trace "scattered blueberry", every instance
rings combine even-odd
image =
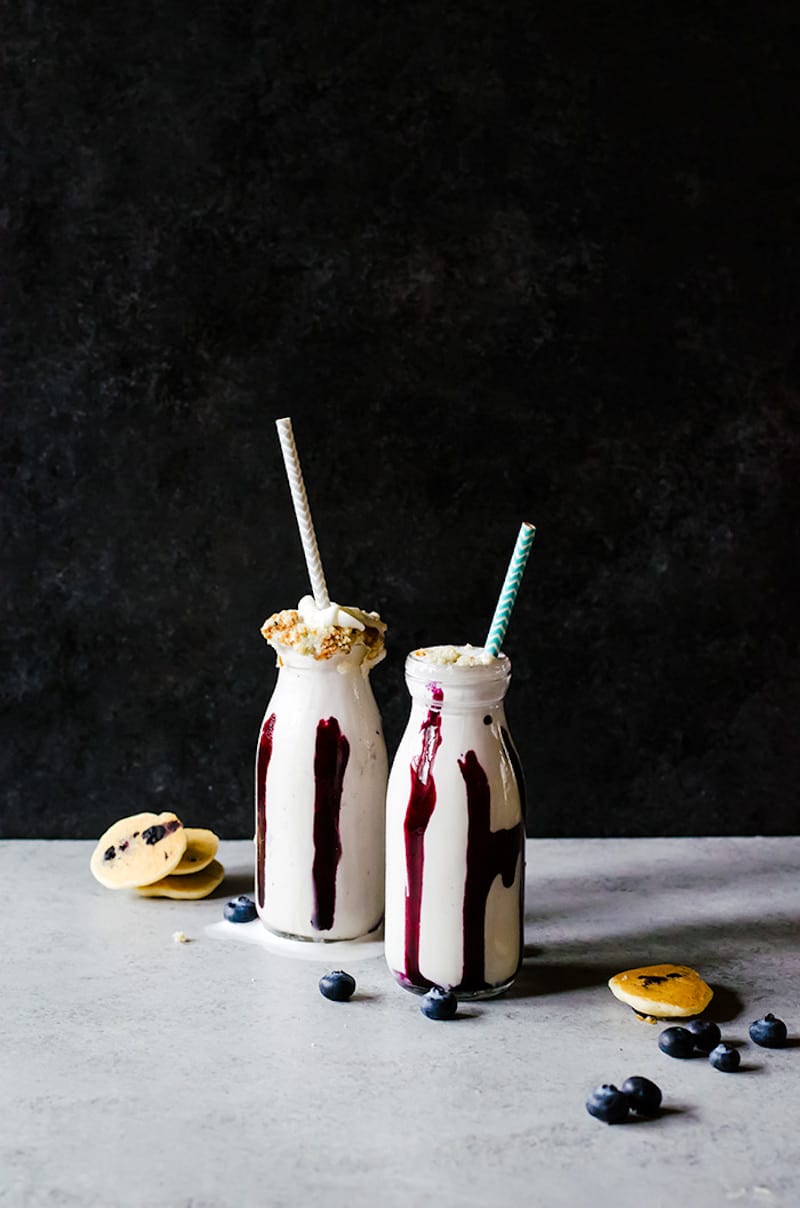
[[[319,988],[322,995],[331,1000],[340,1002],[349,1001],[356,989],[355,979],[348,973],[338,970],[326,974],[320,979]]]
[[[225,903],[224,910],[224,918],[233,923],[247,923],[253,921],[257,916],[255,904],[252,899],[245,895],[240,895],[239,897],[232,899]]]
[[[703,1020],[693,1020],[686,1025],[686,1030],[693,1035],[695,1048],[702,1052],[708,1054],[721,1042],[721,1031],[715,1022]]]
[[[458,1003],[456,996],[449,990],[434,985],[422,999],[420,1009],[426,1017],[436,1020],[451,1020],[456,1014]]]
[[[611,1084],[603,1084],[595,1089],[586,1100],[586,1108],[589,1114],[609,1124],[615,1124],[623,1122],[627,1119],[630,1107],[629,1100],[624,1093]]]
[[[627,1098],[630,1108],[639,1115],[653,1116],[658,1113],[662,1099],[662,1093],[659,1087],[649,1079],[641,1076],[633,1076],[626,1079],[621,1088],[622,1094]]]
[[[719,1044],[710,1052],[708,1057],[709,1061],[714,1068],[723,1072],[733,1072],[738,1069],[740,1062],[740,1055],[737,1049],[723,1042]]]
[[[679,1058],[688,1058],[693,1056],[695,1047],[695,1037],[687,1028],[679,1026],[673,1026],[663,1030],[658,1039],[658,1045],[662,1052],[672,1057]]]
[[[779,1048],[785,1045],[787,1037],[787,1027],[783,1021],[775,1017],[771,1012],[762,1018],[753,1022],[749,1028],[749,1034],[752,1041],[761,1047],[774,1048]]]

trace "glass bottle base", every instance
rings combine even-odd
[[[473,989],[467,989],[459,986],[442,988],[451,989],[459,1001],[474,1001],[490,999],[500,996],[512,986],[515,980],[516,973],[501,983],[491,986],[486,986]],[[422,996],[436,983],[427,982],[423,985],[416,985],[408,979],[405,974],[395,970],[390,970],[395,979],[402,988],[412,993]]]
[[[259,916],[263,927],[272,934],[282,939],[308,944],[327,944],[348,943],[356,941],[376,938],[376,934],[381,930],[383,923],[383,915],[373,927],[366,931],[350,936],[327,936],[322,934],[308,935],[297,934],[274,927],[265,921],[263,917]]]

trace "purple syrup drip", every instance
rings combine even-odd
[[[263,909],[265,902],[265,865],[266,843],[266,786],[267,772],[272,753],[273,737],[276,715],[272,714],[264,721],[259,737],[257,751],[256,789],[257,806],[256,829],[256,877],[258,906]]]
[[[465,992],[474,992],[490,988],[485,977],[485,918],[489,892],[496,877],[500,875],[504,886],[509,889],[513,884],[519,858],[524,852],[524,827],[521,822],[510,828],[491,831],[491,791],[486,774],[473,750],[457,761],[466,786],[468,816],[467,863],[463,908],[463,970],[461,984],[456,989]]]
[[[316,931],[330,930],[334,923],[337,871],[342,852],[339,821],[344,777],[350,753],[350,744],[341,731],[338,721],[332,717],[318,722],[314,761],[315,792],[313,837],[314,841],[314,855],[312,871],[314,903],[311,925]]]
[[[421,726],[422,742],[420,754],[410,762],[411,790],[404,825],[406,855],[407,889],[405,903],[405,980],[413,985],[427,987],[432,984],[421,976],[419,968],[419,951],[425,832],[436,804],[436,789],[432,774],[434,760],[441,742],[441,714],[436,707],[429,710]],[[434,685],[431,690],[435,699],[442,700],[441,689]]]

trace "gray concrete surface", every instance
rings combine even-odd
[[[332,1004],[318,995],[319,962],[284,958],[256,945],[225,942],[215,929],[226,896],[250,887],[250,844],[222,843],[221,857],[230,875],[215,897],[195,904],[144,899],[104,890],[88,874],[89,842],[10,841],[0,844],[2,947],[0,1205],[124,1208],[224,1208],[436,1204],[438,1208],[515,1204],[546,1208],[776,1205],[795,1208],[800,1201],[796,1135],[800,1094],[800,1046],[770,1052],[749,1044],[746,1024],[771,1009],[800,1037],[800,838],[529,841],[526,925],[527,958],[516,988],[501,1000],[464,1007],[455,1023],[434,1023],[421,1016],[416,999],[395,986],[379,956],[353,963],[359,992],[350,1004]],[[694,966],[717,990],[712,1010],[728,1039],[742,1042],[743,1071],[721,1075],[704,1060],[676,1061],[657,1051],[658,1029],[641,1022],[606,990],[606,976],[624,968],[669,960]],[[608,1127],[587,1116],[583,1100],[596,1084],[642,1073],[660,1083],[667,1111],[657,1120]],[[171,935],[180,928],[193,942],[177,945]]]

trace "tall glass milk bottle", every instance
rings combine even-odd
[[[256,763],[256,906],[264,926],[280,936],[309,941],[351,940],[378,929],[384,910],[385,795],[387,778],[387,756],[379,712],[369,682],[369,671],[381,658],[367,659],[363,645],[322,659],[272,642],[278,652],[278,679],[260,730]]]
[[[504,654],[494,658],[468,647],[434,647],[410,653],[404,666],[411,699],[411,716],[391,768],[387,796],[385,951],[388,965],[400,985],[420,993],[435,985],[451,989],[461,998],[492,997],[511,986],[523,957],[525,806],[522,772],[505,720],[503,701],[510,681],[510,661]]]

